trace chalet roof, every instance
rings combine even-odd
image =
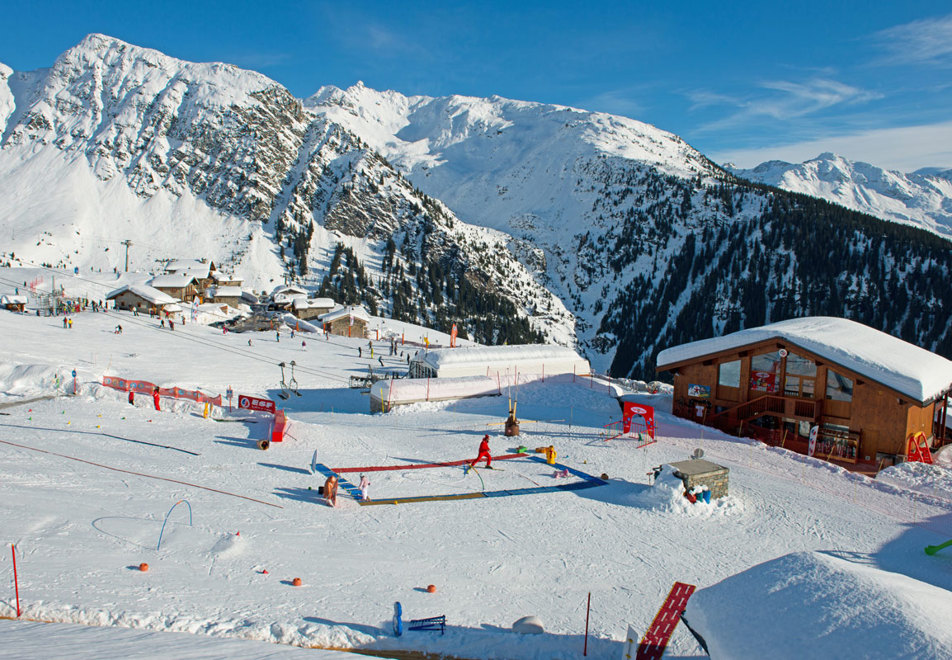
[[[170,261],[165,270],[170,273],[184,271],[190,271],[197,277],[205,278],[209,276],[209,273],[214,266],[213,262],[205,263],[199,260],[189,259],[180,259]]]
[[[24,305],[28,304],[29,300],[28,296],[24,295],[5,294],[5,295],[0,296],[0,305],[18,305],[22,304]]]
[[[208,291],[210,292],[213,297],[242,297],[242,289],[238,286],[216,286],[214,287],[209,287]]]
[[[166,305],[178,302],[178,300],[155,288],[144,284],[130,284],[121,287],[108,293],[106,299],[112,299],[125,292],[128,292],[141,298],[150,303],[160,305]]]
[[[230,275],[217,270],[210,273],[211,276],[216,282],[223,281],[243,282],[243,278],[236,276],[232,274]]]
[[[366,323],[370,323],[370,318],[366,311],[361,306],[346,306],[339,309],[328,312],[318,317],[322,322],[331,322],[341,318],[346,318],[352,315],[354,319],[360,320]]]
[[[433,349],[419,353],[413,360],[423,362],[436,369],[452,365],[502,363],[518,368],[520,364],[551,362],[559,360],[574,361],[582,361],[581,357],[571,348],[555,345],[545,345],[534,344],[530,345],[468,346],[455,348]]]
[[[179,272],[169,273],[153,277],[148,283],[151,286],[157,288],[183,288],[194,282],[196,278],[195,275],[187,271]]]
[[[276,296],[280,294],[284,294],[289,296],[298,295],[308,295],[309,291],[304,288],[291,285],[280,285],[273,290],[271,295]]]
[[[837,317],[804,317],[743,330],[720,337],[697,341],[669,348],[659,353],[657,360],[658,370],[718,353],[769,340],[783,340],[892,389],[921,403],[927,402],[937,397],[952,384],[952,361],[888,334],[856,322]]]

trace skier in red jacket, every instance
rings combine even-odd
[[[158,387],[155,387],[153,391],[153,397],[155,410],[158,411],[160,410],[160,392]]]
[[[485,434],[479,446],[478,455],[474,460],[469,463],[470,467],[474,467],[481,459],[485,458],[487,468],[491,470],[491,457],[489,445],[489,435]]]

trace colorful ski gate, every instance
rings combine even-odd
[[[549,464],[543,457],[522,453],[493,456],[494,461],[522,458],[549,466],[557,470],[564,470],[582,479],[582,481],[558,485],[476,492],[362,500],[360,490],[357,486],[340,475],[346,473],[376,471],[452,467],[470,463],[472,459],[446,462],[389,466],[376,466],[331,468],[317,462],[312,468],[325,477],[333,475],[337,477],[339,488],[353,497],[359,505],[365,506],[474,499],[489,498],[581,490],[604,485],[608,483],[600,478],[561,464]]]
[[[209,403],[218,407],[222,407],[222,399],[221,395],[213,397],[197,390],[189,390],[177,387],[165,388],[159,386],[159,393],[161,397],[191,400],[198,403]],[[111,376],[103,376],[102,381],[103,386],[122,391],[130,391],[139,394],[152,394],[157,386],[152,382],[138,380],[128,380]]]

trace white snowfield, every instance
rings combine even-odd
[[[268,333],[227,333],[190,322],[172,332],[131,313],[77,313],[70,331],[58,319],[3,312],[0,316],[0,579],[0,616],[16,616],[10,544],[16,544],[20,602],[26,618],[101,627],[78,635],[84,651],[60,657],[192,657],[189,642],[172,642],[171,652],[151,632],[171,632],[299,646],[426,651],[464,658],[553,660],[580,657],[585,640],[586,598],[591,593],[588,657],[617,660],[628,624],[644,633],[675,580],[697,585],[710,641],[730,640],[737,629],[718,612],[749,616],[771,593],[724,588],[713,606],[703,590],[753,568],[800,586],[789,594],[824,593],[822,609],[793,603],[749,632],[769,657],[875,657],[881,647],[897,657],[948,658],[947,622],[952,614],[950,550],[928,557],[922,548],[948,540],[952,498],[933,479],[928,494],[852,474],[817,460],[718,433],[670,416],[670,396],[643,395],[641,401],[657,408],[658,443],[637,451],[628,440],[603,441],[603,425],[620,417],[617,400],[605,391],[569,383],[531,383],[516,387],[523,436],[502,438],[506,396],[409,405],[387,414],[370,414],[367,396],[348,388],[349,375],[367,373],[366,340],[307,335],[307,345]],[[164,398],[159,412],[145,396],[128,405],[126,393],[98,386],[103,375],[146,380],[165,386],[271,397],[292,420],[285,441],[263,453],[255,444],[271,430],[265,417],[217,410],[206,420],[198,404]],[[485,432],[495,456],[517,446],[556,446],[559,462],[590,475],[608,474],[607,486],[487,498],[479,494],[573,483],[545,464],[525,458],[494,461],[495,470],[411,466],[473,458]],[[669,478],[649,487],[651,467],[687,458],[699,446],[709,460],[730,468],[730,496],[707,505],[689,505]],[[319,463],[332,468],[405,465],[407,469],[368,473],[371,499],[466,494],[476,499],[360,506],[342,487],[338,508],[327,507],[316,491],[325,478],[308,470],[315,449]],[[5,623],[0,628],[0,657],[38,657],[35,644],[60,632]],[[845,575],[869,595],[891,599],[887,610],[857,606],[849,589],[826,589],[809,578]],[[395,638],[390,620],[397,600],[407,620],[446,615],[446,632],[409,631]],[[703,651],[682,624],[668,646],[669,657],[703,657]],[[436,332],[373,318],[391,336],[445,342]],[[293,361],[300,395],[282,401],[279,362]],[[835,552],[837,567],[803,573],[804,562],[782,558]],[[510,625],[528,615],[538,616],[546,632],[535,636],[513,633]],[[269,653],[229,648],[197,657],[284,657],[282,646]],[[375,352],[391,368],[406,365],[406,355],[389,356],[385,339]],[[888,646],[877,629],[890,611]],[[345,472],[345,479],[358,484],[360,472]],[[912,604],[930,611],[915,617]]]
[[[918,401],[927,402],[937,397],[952,384],[952,361],[890,335],[853,321],[831,317],[804,317],[746,329],[723,336],[688,343],[661,351],[656,359],[659,368],[753,343],[773,339],[788,341]]]

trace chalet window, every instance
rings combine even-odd
[[[718,383],[720,386],[737,388],[740,386],[740,370],[741,366],[740,359],[719,364],[718,369]]]
[[[750,390],[756,392],[774,393],[779,390],[778,375],[779,375],[781,358],[778,351],[764,354],[756,355],[751,358]]]
[[[829,368],[827,376],[826,398],[831,400],[851,402],[853,393],[853,384],[852,380],[830,369]]]
[[[817,366],[811,359],[791,352],[786,356],[786,376],[784,384],[784,395],[805,398],[814,398]]]

